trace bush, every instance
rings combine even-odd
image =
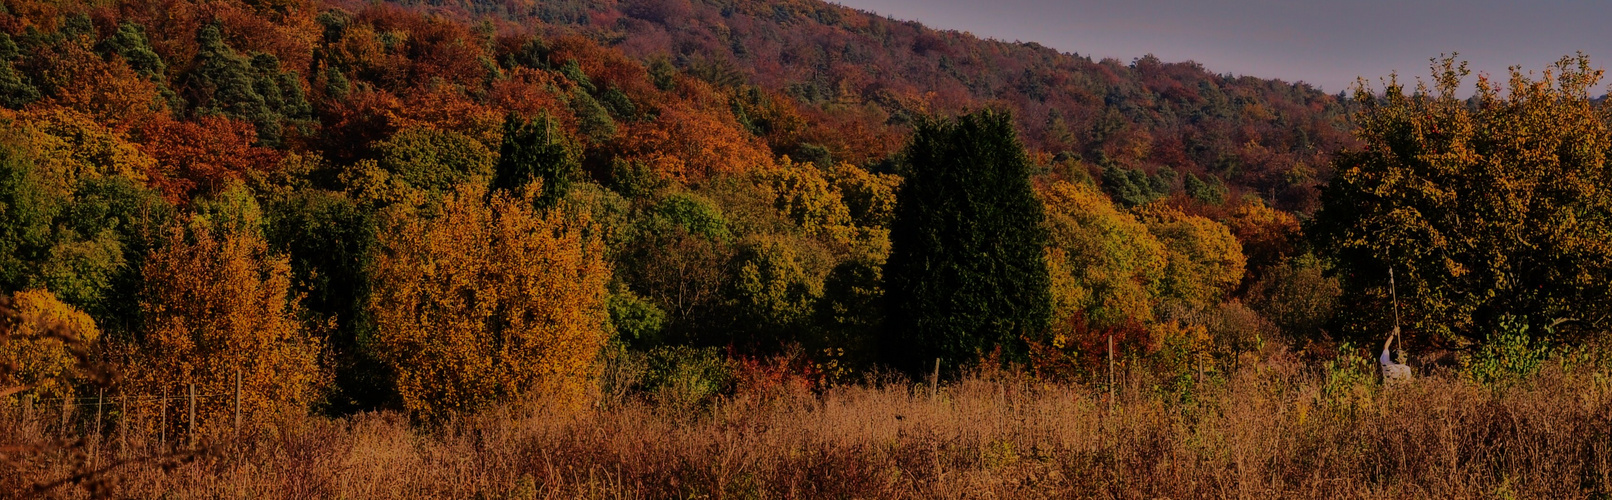
[[[1324,276],[1320,261],[1312,255],[1307,254],[1271,267],[1250,287],[1248,294],[1250,306],[1272,322],[1284,333],[1293,339],[1315,340],[1320,338],[1322,329],[1331,318],[1341,291],[1337,279]]]
[[[662,343],[661,335],[666,319],[666,313],[658,307],[628,290],[624,290],[611,294],[607,300],[607,306],[612,324],[616,332],[616,338],[625,345],[640,349],[647,349]]]
[[[649,352],[647,368],[640,387],[651,394],[659,404],[673,410],[687,410],[709,401],[718,395],[731,390],[734,379],[734,364],[716,348],[697,348],[685,346],[663,346]]]
[[[1550,341],[1552,331],[1547,328],[1540,334],[1532,333],[1527,319],[1513,316],[1500,320],[1499,329],[1467,356],[1461,357],[1461,365],[1464,375],[1476,382],[1483,384],[1508,383],[1533,377],[1556,352]]]

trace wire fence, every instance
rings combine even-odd
[[[239,438],[243,425],[241,374],[236,371],[232,391],[224,393],[200,393],[195,383],[183,384],[177,392],[165,388],[162,394],[134,394],[119,392],[108,394],[105,388],[96,389],[96,393],[67,397],[40,397],[27,391],[11,396],[12,404],[3,407],[8,414],[0,418],[0,422],[11,423],[9,430],[19,436],[33,436],[43,438],[85,438],[98,444],[114,438],[122,450],[154,446],[161,450],[171,449],[171,445],[195,446],[202,424],[197,417],[198,409],[206,415],[217,415],[222,412],[226,422],[213,421],[205,431],[228,431],[232,438]]]

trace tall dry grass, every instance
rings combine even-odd
[[[943,385],[933,396],[926,384],[875,382],[835,387],[819,393],[797,389],[747,391],[695,405],[672,398],[626,397],[587,411],[551,412],[536,404],[512,405],[427,430],[391,413],[287,420],[239,443],[224,442],[191,458],[131,463],[111,468],[96,493],[142,498],[1013,498],[1060,497],[1135,498],[1273,497],[1306,498],[1607,498],[1612,492],[1612,377],[1604,367],[1548,368],[1535,377],[1501,386],[1481,386],[1449,374],[1421,378],[1409,386],[1382,389],[1362,365],[1320,368],[1294,361],[1266,361],[1202,382],[1168,382],[1140,373],[1128,376],[1115,401],[1089,386],[1043,383],[1013,372],[978,373]],[[5,471],[2,486],[11,492],[71,475],[70,459]],[[87,486],[70,483],[46,492],[55,497],[89,497]],[[101,463],[117,463],[118,445],[90,446]],[[32,439],[7,422],[8,443]],[[153,451],[146,440],[136,449]]]

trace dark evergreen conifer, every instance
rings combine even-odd
[[[281,144],[284,122],[288,120],[305,120],[311,118],[311,108],[300,85],[300,77],[294,72],[284,71],[278,59],[271,54],[257,54],[248,59],[226,45],[218,26],[210,23],[198,32],[198,51],[194,68],[186,75],[184,87],[194,113],[199,115],[218,114],[252,122],[257,128],[259,143],[276,148]]]
[[[538,202],[540,207],[550,206],[568,191],[572,178],[580,171],[580,157],[551,118],[545,114],[529,121],[512,114],[506,118],[504,128],[505,132],[492,182],[493,189],[518,190],[534,180],[541,179],[543,192]]]
[[[123,58],[135,72],[160,83],[166,70],[166,64],[151,46],[143,28],[138,24],[126,21],[119,24],[117,31],[99,43],[97,47],[102,54],[115,54]]]
[[[939,357],[947,367],[956,367],[1000,348],[1006,360],[1023,357],[1023,339],[1043,333],[1050,316],[1049,278],[1042,255],[1047,236],[1043,223],[1043,209],[1029,182],[1030,164],[1007,113],[984,111],[949,121],[926,120],[919,123],[905,153],[909,171],[899,196],[891,237],[892,250],[884,273],[889,317],[883,358],[901,368],[915,372],[926,370]]]
[[[13,66],[12,61],[20,55],[20,51],[9,35],[0,32],[0,106],[17,109],[40,98],[40,93],[27,77]]]

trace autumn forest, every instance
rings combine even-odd
[[[1612,133],[1601,71],[1583,54],[1504,75],[1473,75],[1455,54],[1431,59],[1427,75],[1370,75],[1351,91],[1330,95],[1303,83],[1215,73],[1197,63],[1105,59],[937,29],[813,0],[621,0],[374,2],[343,0],[0,0],[0,496],[481,498],[860,497],[1607,496],[1612,486]],[[1382,379],[1379,353],[1416,373],[1408,383]]]

